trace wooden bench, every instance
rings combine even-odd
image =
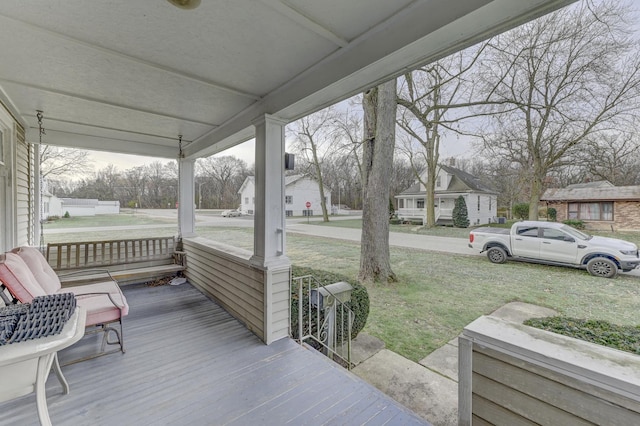
[[[88,270],[103,270],[105,276],[110,275],[121,284],[140,282],[173,275],[185,269],[185,253],[176,249],[176,242],[174,237],[151,238],[65,243],[48,243],[46,254],[47,261],[60,277],[63,286],[76,285],[92,281],[101,276]]]

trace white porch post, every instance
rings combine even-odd
[[[267,267],[271,265],[289,264],[289,260],[285,255],[285,227],[284,204],[284,132],[285,122],[269,115],[265,115],[254,122],[256,131],[255,154],[255,200],[254,233],[254,253],[252,259],[253,264]]]
[[[194,191],[195,160],[189,160],[179,159],[179,191],[178,222],[181,237],[189,237],[195,235],[195,196]]]
[[[284,176],[284,128],[287,123],[268,114],[254,121],[256,141],[255,146],[255,201],[254,224],[254,251],[251,261],[255,267],[264,271],[264,318],[264,342],[269,344],[288,335],[289,329],[290,293],[289,295],[290,262],[285,252]]]

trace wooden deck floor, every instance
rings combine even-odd
[[[269,346],[265,345],[225,311],[188,284],[178,286],[147,287],[138,285],[123,288],[130,305],[130,314],[125,319],[126,354],[114,354],[62,368],[71,388],[69,395],[62,395],[60,385],[54,375],[50,375],[47,386],[49,412],[54,425],[298,425],[344,424],[397,425],[428,424],[408,410],[360,379],[314,351],[300,346],[290,339],[283,339]],[[34,394],[0,404],[0,425],[38,425]],[[90,337],[59,354],[62,362],[95,344]]]

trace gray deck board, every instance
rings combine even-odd
[[[423,425],[428,423],[374,388],[313,350],[300,346],[290,339],[283,339],[267,346],[220,307],[188,284],[178,286],[146,287],[138,285],[123,288],[130,306],[130,313],[124,323],[127,354],[114,354],[62,368],[71,388],[70,394],[62,396],[61,387],[53,374],[47,382],[48,405],[53,425],[286,425],[360,424],[375,425]],[[0,404],[0,425],[38,425],[34,394]],[[82,341],[59,354],[61,362],[95,349],[99,340],[86,336]]]

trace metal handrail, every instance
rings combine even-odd
[[[352,366],[351,359],[351,332],[355,315],[352,310],[312,275],[291,278],[291,294],[296,294],[298,302],[297,329],[297,337],[292,335],[295,327],[291,327],[291,335],[301,344],[309,341],[313,342],[312,346],[321,349],[323,353],[332,359],[337,359],[350,370]],[[333,298],[330,308],[320,306],[317,299],[320,297],[316,291],[316,300],[312,300],[312,289],[320,289],[321,287],[330,295],[326,299]]]

